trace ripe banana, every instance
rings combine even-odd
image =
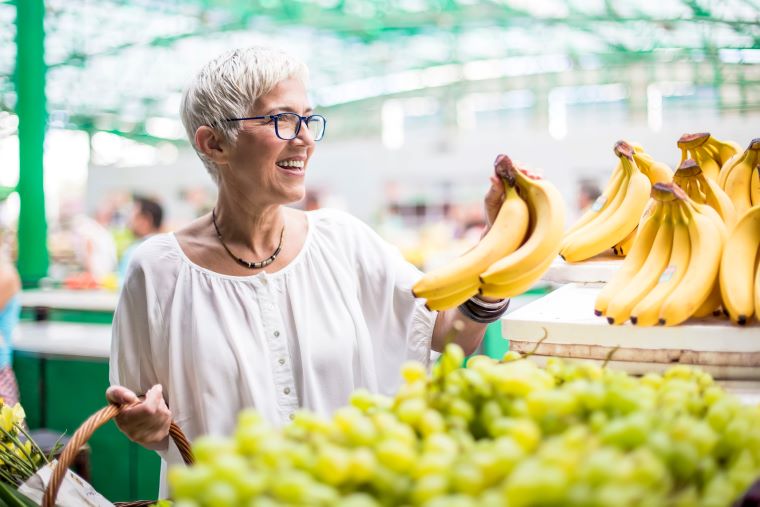
[[[691,159],[686,159],[679,167],[673,177],[673,182],[683,189],[690,198],[694,201],[701,204],[706,204],[716,210],[725,224],[729,228],[733,227],[736,219],[734,206],[730,199],[714,180],[705,177],[703,172],[696,162]]]
[[[678,141],[678,146],[682,151],[682,156],[681,163],[688,158],[688,155],[697,162],[708,177],[718,181],[720,177],[721,168],[740,150],[739,146],[733,141],[721,141],[711,136],[710,133],[698,133],[694,134],[684,134]]]
[[[672,180],[673,172],[669,166],[663,162],[655,161],[652,156],[647,153],[639,146],[634,146],[634,160],[639,168],[649,179],[651,184],[660,183],[668,183]]]
[[[760,205],[760,164],[754,168],[752,173],[751,186],[751,200],[752,206]]]
[[[705,301],[694,313],[693,317],[700,318],[707,317],[713,315],[720,314],[720,308],[722,305],[722,298],[721,296],[719,279],[716,280],[708,297]]]
[[[491,284],[487,283],[481,284],[479,294],[487,297],[502,298],[507,298],[516,296],[522,294],[531,288],[549,268],[556,256],[547,257],[547,258],[532,269],[520,275],[511,282],[504,284]]]
[[[488,284],[505,284],[510,283],[521,275],[550,259],[549,263],[555,258],[559,250],[565,223],[565,207],[563,198],[557,188],[546,180],[529,176],[515,167],[507,157],[502,157],[496,170],[510,182],[518,187],[518,191],[528,204],[531,226],[527,240],[514,252],[495,262],[480,275],[480,282]]]
[[[724,168],[725,174],[722,174],[722,187],[733,203],[735,207],[737,216],[742,216],[747,210],[753,206],[752,199],[752,180],[756,167],[760,161],[760,138],[752,140],[747,148],[741,156],[735,158],[728,164]]]
[[[689,262],[690,254],[690,241],[687,223],[680,208],[676,208],[670,217],[673,222],[673,236],[671,253],[665,269],[660,276],[655,287],[636,304],[631,312],[630,320],[633,324],[643,326],[652,326],[658,323],[660,309],[664,301],[668,296],[682,280]]]
[[[474,248],[449,264],[434,270],[422,277],[411,290],[415,296],[436,300],[436,306],[440,306],[442,300],[451,301],[451,307],[457,306],[476,292],[479,282],[478,277],[484,269],[495,261],[515,251],[524,240],[528,228],[529,218],[528,206],[518,194],[516,187],[505,182],[505,198],[493,225],[489,231]],[[462,300],[457,302],[453,294],[461,294]],[[474,285],[475,291],[465,296]]]
[[[614,151],[620,159],[628,181],[620,187],[619,192],[623,192],[622,201],[618,207],[614,209],[610,207],[607,212],[600,213],[596,220],[590,222],[566,236],[563,240],[560,254],[567,262],[577,262],[585,260],[611,248],[616,244],[626,238],[636,227],[640,217],[648,202],[648,198],[651,188],[651,184],[648,179],[638,168],[633,158],[633,148],[625,142],[617,142]]]
[[[606,316],[609,324],[622,324],[629,319],[631,312],[638,302],[642,300],[656,285],[666,267],[671,254],[673,239],[672,204],[666,203],[653,244],[641,268],[609,303],[606,310]]]
[[[760,206],[755,206],[748,211],[738,222],[729,236],[720,262],[720,287],[724,308],[728,313],[731,319],[742,325],[748,321],[757,308],[755,304],[756,295],[753,286],[756,276],[756,262],[760,248]]]
[[[625,257],[630,251],[633,244],[638,231],[638,226],[634,231],[629,234],[626,238],[617,244],[613,246],[613,252],[616,256]]]
[[[611,298],[618,294],[622,289],[641,268],[644,263],[651,248],[658,230],[664,208],[662,201],[654,200],[649,208],[638,227],[639,232],[630,251],[619,269],[612,278],[603,288],[598,295],[595,304],[595,315],[600,316],[605,314]]]
[[[706,142],[707,146],[713,149],[714,152],[717,152],[717,156],[716,160],[721,166],[738,153],[741,152],[741,147],[736,142],[728,140],[723,141],[711,136]]]
[[[660,312],[659,324],[671,326],[679,324],[692,316],[696,312],[709,296],[718,273],[724,241],[717,222],[709,216],[700,212],[699,208],[689,204],[688,196],[674,186],[675,193],[679,198],[679,202],[673,204],[680,206],[688,222],[691,252],[689,263],[684,276],[682,280],[665,300]]]
[[[429,311],[437,311],[446,310],[458,306],[470,298],[478,293],[479,288],[479,284],[475,283],[474,285],[469,286],[454,293],[437,299],[427,299],[425,306]]]
[[[756,315],[760,313],[760,269],[756,268],[754,287],[755,309]]]
[[[619,161],[603,192],[595,201],[588,210],[586,210],[580,218],[565,232],[565,236],[569,235],[590,222],[597,219],[601,213],[610,208],[616,208],[622,201],[623,194],[619,192],[620,187],[623,183],[625,179],[625,173],[622,167],[622,162]]]

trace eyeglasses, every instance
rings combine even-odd
[[[302,116],[295,113],[288,112],[274,115],[270,115],[239,118],[228,118],[224,120],[228,122],[235,121],[255,120],[268,119],[274,123],[276,136],[283,140],[291,140],[296,138],[299,134],[302,122],[306,125],[314,141],[319,141],[324,137],[327,121],[323,116],[319,115]]]

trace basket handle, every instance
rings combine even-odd
[[[135,401],[128,404],[120,405],[110,404],[89,417],[76,431],[64,448],[53,471],[50,481],[45,491],[42,507],[54,507],[59,488],[67,470],[72,463],[79,450],[89,439],[93,434],[95,430],[115,417],[123,410],[138,405],[142,401]],[[169,429],[169,433],[180,453],[185,464],[193,464],[194,460],[189,442],[178,425],[172,420]]]

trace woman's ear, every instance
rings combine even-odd
[[[227,157],[227,147],[222,137],[211,127],[203,125],[196,130],[195,137],[195,144],[198,150],[215,163],[220,164],[226,163]]]

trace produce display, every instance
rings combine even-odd
[[[720,274],[720,288],[724,308],[732,320],[742,325],[746,324],[753,315],[760,316],[760,269],[758,269],[758,260],[760,256],[760,204],[747,211],[732,230],[729,236],[722,256]]]
[[[709,133],[696,133],[694,134],[685,134],[678,140],[677,144],[682,153],[681,162],[689,158],[695,160],[705,173],[705,175],[715,181],[719,180],[722,169],[741,149],[737,143],[728,140],[724,141],[718,140]]]
[[[609,324],[622,324],[628,320],[637,325],[676,325],[691,317],[711,314],[720,304],[720,290],[718,284],[718,273],[723,247],[727,234],[725,225],[716,211],[709,206],[695,203],[677,185],[658,183],[652,187],[652,202],[642,218],[640,229],[629,254],[608,284],[600,291],[595,304],[595,314],[606,316]]]
[[[619,161],[604,191],[591,208],[565,233],[559,254],[568,262],[576,262],[583,261],[621,244],[636,230],[640,217],[647,206],[652,183],[650,179],[643,171],[644,166],[650,170],[651,177],[656,180],[670,176],[670,170],[666,166],[652,162],[639,166],[636,161],[636,149],[625,141],[618,141],[613,150]],[[641,154],[638,159],[648,161],[652,158]]]
[[[476,294],[498,297],[508,297],[520,294],[532,286],[545,272],[557,254],[564,226],[564,202],[558,190],[550,182],[516,168],[507,156],[502,155],[497,160],[496,169],[498,175],[504,182],[505,198],[493,226],[483,239],[471,250],[451,263],[429,272],[416,283],[412,290],[415,297],[425,298],[427,307],[432,310],[443,310],[456,307]]]
[[[739,152],[724,164],[719,175],[719,183],[733,202],[738,215],[743,215],[750,207],[760,205],[760,167],[760,138],[751,141],[748,147],[743,153]]]
[[[662,374],[648,374],[640,378],[593,364],[549,360],[545,369],[511,351],[502,362],[483,356],[473,357],[464,369],[462,349],[450,344],[429,378],[421,364],[409,363],[403,367],[404,384],[393,399],[358,391],[352,396],[351,405],[337,411],[330,420],[305,411],[298,413],[292,424],[278,430],[270,426],[254,411],[242,412],[234,438],[203,437],[194,442],[195,466],[170,468],[168,478],[175,507],[228,506],[442,507],[611,506],[730,506],[760,474],[760,408],[746,406],[717,386],[708,374],[679,365]]]

